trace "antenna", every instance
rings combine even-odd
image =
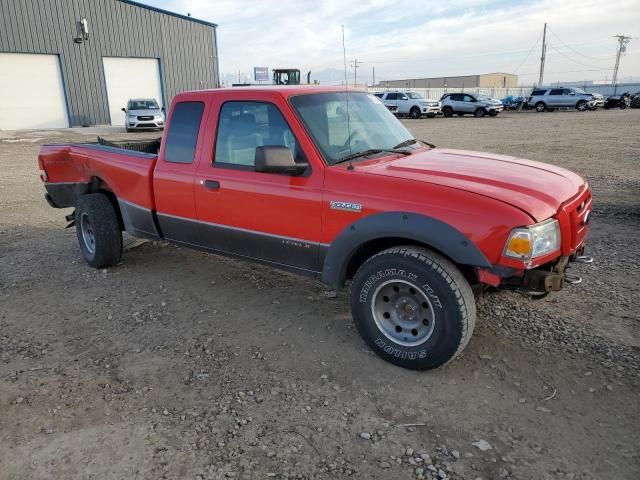
[[[349,154],[352,155],[351,138],[350,124],[349,103],[348,95],[347,72],[347,68],[346,51],[345,42],[344,25],[342,25],[342,35],[343,57],[344,69],[345,91],[346,109],[348,138],[347,140],[349,144]],[[351,159],[347,168],[349,170],[353,170],[353,164]]]

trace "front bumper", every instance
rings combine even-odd
[[[131,120],[127,119],[126,123],[126,127],[131,130],[136,129],[163,129],[165,124],[164,120],[159,120],[155,119],[151,120]]]
[[[421,107],[421,110],[422,114],[427,115],[437,115],[441,113],[441,109],[439,105],[435,105],[437,106],[425,106]]]
[[[570,256],[562,256],[551,262],[532,269],[521,271],[507,267],[496,266],[488,270],[478,269],[480,282],[502,289],[524,291],[528,293],[539,295],[562,290],[566,283],[576,284],[581,282],[581,278],[567,272],[572,263],[591,263],[594,259],[584,256],[585,247],[583,245]]]

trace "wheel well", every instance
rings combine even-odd
[[[90,181],[88,193],[100,193],[106,195],[109,199],[115,211],[118,218],[119,224],[122,231],[125,229],[122,215],[119,204],[117,198],[115,194],[111,188],[103,179],[93,176]]]
[[[388,237],[371,240],[361,245],[352,255],[347,264],[345,280],[349,280],[353,278],[361,265],[367,260],[378,253],[389,248],[401,246],[413,246],[425,248],[433,251],[445,257],[455,264],[471,285],[478,283],[478,278],[475,269],[469,265],[458,264],[445,253],[427,244],[400,237]]]

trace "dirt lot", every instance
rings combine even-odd
[[[65,230],[64,212],[47,207],[34,160],[42,142],[88,140],[75,132],[34,132],[0,136],[0,479],[266,478],[495,479],[640,479],[640,137],[640,110],[506,114],[494,118],[439,118],[405,122],[417,136],[441,146],[493,151],[559,164],[584,174],[594,188],[595,210],[589,251],[596,263],[575,268],[584,278],[583,284],[535,302],[514,293],[500,292],[480,297],[476,333],[461,358],[432,373],[407,371],[381,361],[367,349],[351,323],[347,291],[331,292],[318,283],[269,269],[159,243],[147,243],[125,252],[121,266],[108,270],[94,271],[82,262],[73,229]],[[492,447],[484,452],[472,444],[482,440]]]

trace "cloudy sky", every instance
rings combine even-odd
[[[609,2],[586,0],[474,0],[187,0],[140,0],[148,4],[217,23],[221,72],[228,78],[251,75],[253,66],[292,67],[314,72],[343,68],[341,24],[345,27],[347,59],[362,61],[357,77],[370,81],[375,67],[376,80],[473,74],[499,71],[519,74],[520,84],[530,84],[537,79],[543,23],[548,22],[549,26],[545,82],[577,80],[602,80],[611,79],[617,43],[611,35],[622,34],[634,37],[621,61],[619,81],[640,81],[640,0],[614,0]],[[353,69],[349,69],[349,82],[353,81]]]

